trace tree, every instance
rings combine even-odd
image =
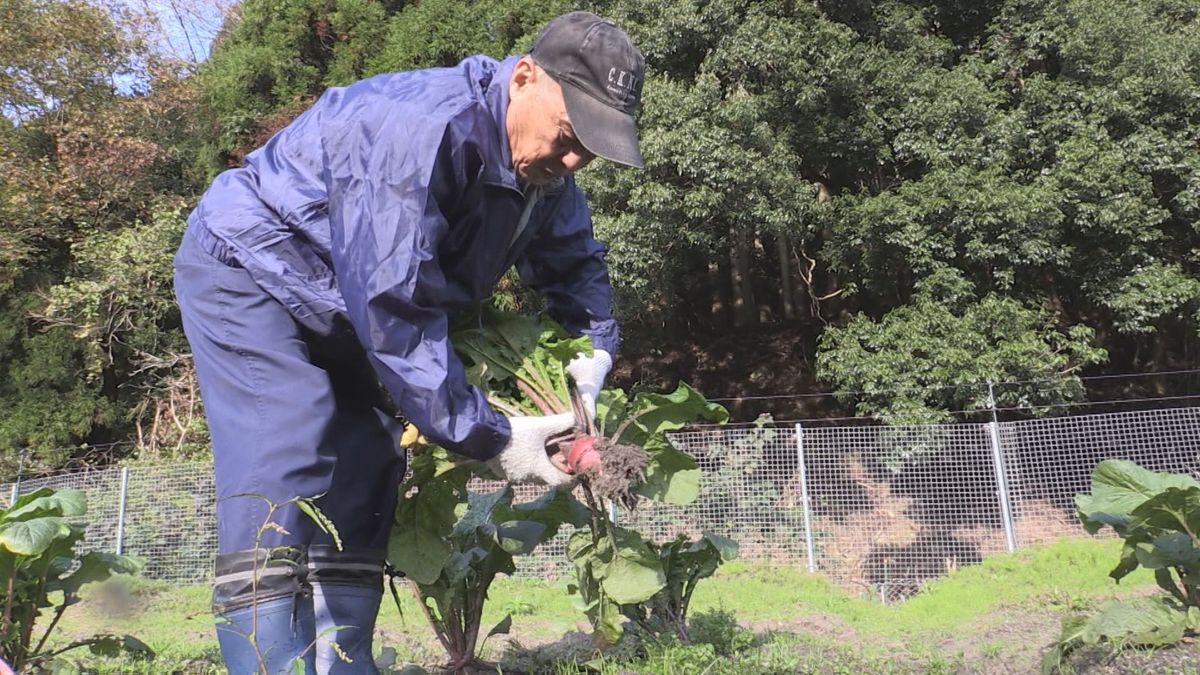
[[[0,62],[5,64],[0,74],[0,110],[8,119],[28,119],[60,107],[84,105],[90,100],[111,95],[119,77],[131,74],[134,64],[129,57],[137,42],[124,32],[113,18],[116,8],[85,0],[7,0],[0,15]]]
[[[2,28],[41,49],[14,48],[14,65],[0,89],[13,122],[0,132],[0,217],[5,221],[0,240],[0,447],[6,450],[31,446],[43,453],[35,462],[58,463],[82,444],[104,442],[129,436],[143,393],[136,384],[149,344],[177,354],[181,338],[177,319],[159,309],[173,304],[169,286],[163,282],[181,227],[155,242],[138,223],[151,222],[165,195],[187,193],[190,184],[182,172],[189,124],[190,89],[181,83],[178,69],[157,60],[126,22],[126,15],[99,4],[26,2],[10,8],[21,17]],[[149,275],[161,281],[156,287],[139,282]],[[177,215],[181,198],[172,197]]]
[[[840,391],[854,392],[843,397],[854,404],[857,415],[876,416],[892,424],[921,424],[953,422],[951,411],[981,411],[994,407],[1036,408],[1081,400],[1085,393],[1076,374],[1085,367],[1104,361],[1106,352],[1093,346],[1093,330],[1080,324],[1063,331],[1044,310],[1023,306],[1018,300],[991,293],[976,301],[971,285],[950,268],[943,268],[922,281],[912,302],[893,309],[877,322],[860,313],[844,327],[828,329],[822,336],[817,367]],[[1005,383],[993,392],[983,384],[989,382]]]

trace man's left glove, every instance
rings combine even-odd
[[[512,434],[509,442],[498,455],[487,462],[489,467],[500,476],[512,482],[537,482],[552,486],[564,485],[572,481],[573,477],[555,466],[547,455],[546,442],[549,437],[572,428],[575,423],[574,414],[569,412],[546,416],[513,416],[508,418]]]
[[[567,373],[571,376],[590,415],[594,418],[596,413],[596,400],[613,363],[611,355],[607,351],[600,349],[594,349],[592,355],[577,354],[566,366]]]

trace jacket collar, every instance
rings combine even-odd
[[[506,120],[509,101],[509,82],[516,63],[521,56],[510,56],[499,63],[490,81],[486,86],[484,93],[484,99],[495,122],[498,137],[500,157],[499,168],[505,183],[511,187],[521,189],[512,165],[511,150],[507,133]]]

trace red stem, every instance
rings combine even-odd
[[[561,411],[555,408],[547,401],[528,383],[520,379],[516,380],[518,388],[538,409],[544,415],[551,415]]]

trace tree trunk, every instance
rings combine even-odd
[[[779,274],[783,315],[785,319],[790,321],[796,319],[797,315],[795,300],[795,288],[792,276],[791,265],[790,239],[785,235],[776,235],[776,249],[779,268]]]
[[[721,260],[713,260],[708,263],[707,272],[707,280],[710,291],[710,300],[709,313],[711,321],[711,325],[718,326],[726,325],[730,319],[728,311],[730,292],[728,286],[729,279],[728,270]]]
[[[751,274],[751,266],[753,251],[753,233],[744,228],[733,226],[731,230],[731,239],[733,246],[731,253],[731,278],[733,293],[733,304],[735,324],[740,327],[756,325],[758,321],[757,305],[753,290]]]

